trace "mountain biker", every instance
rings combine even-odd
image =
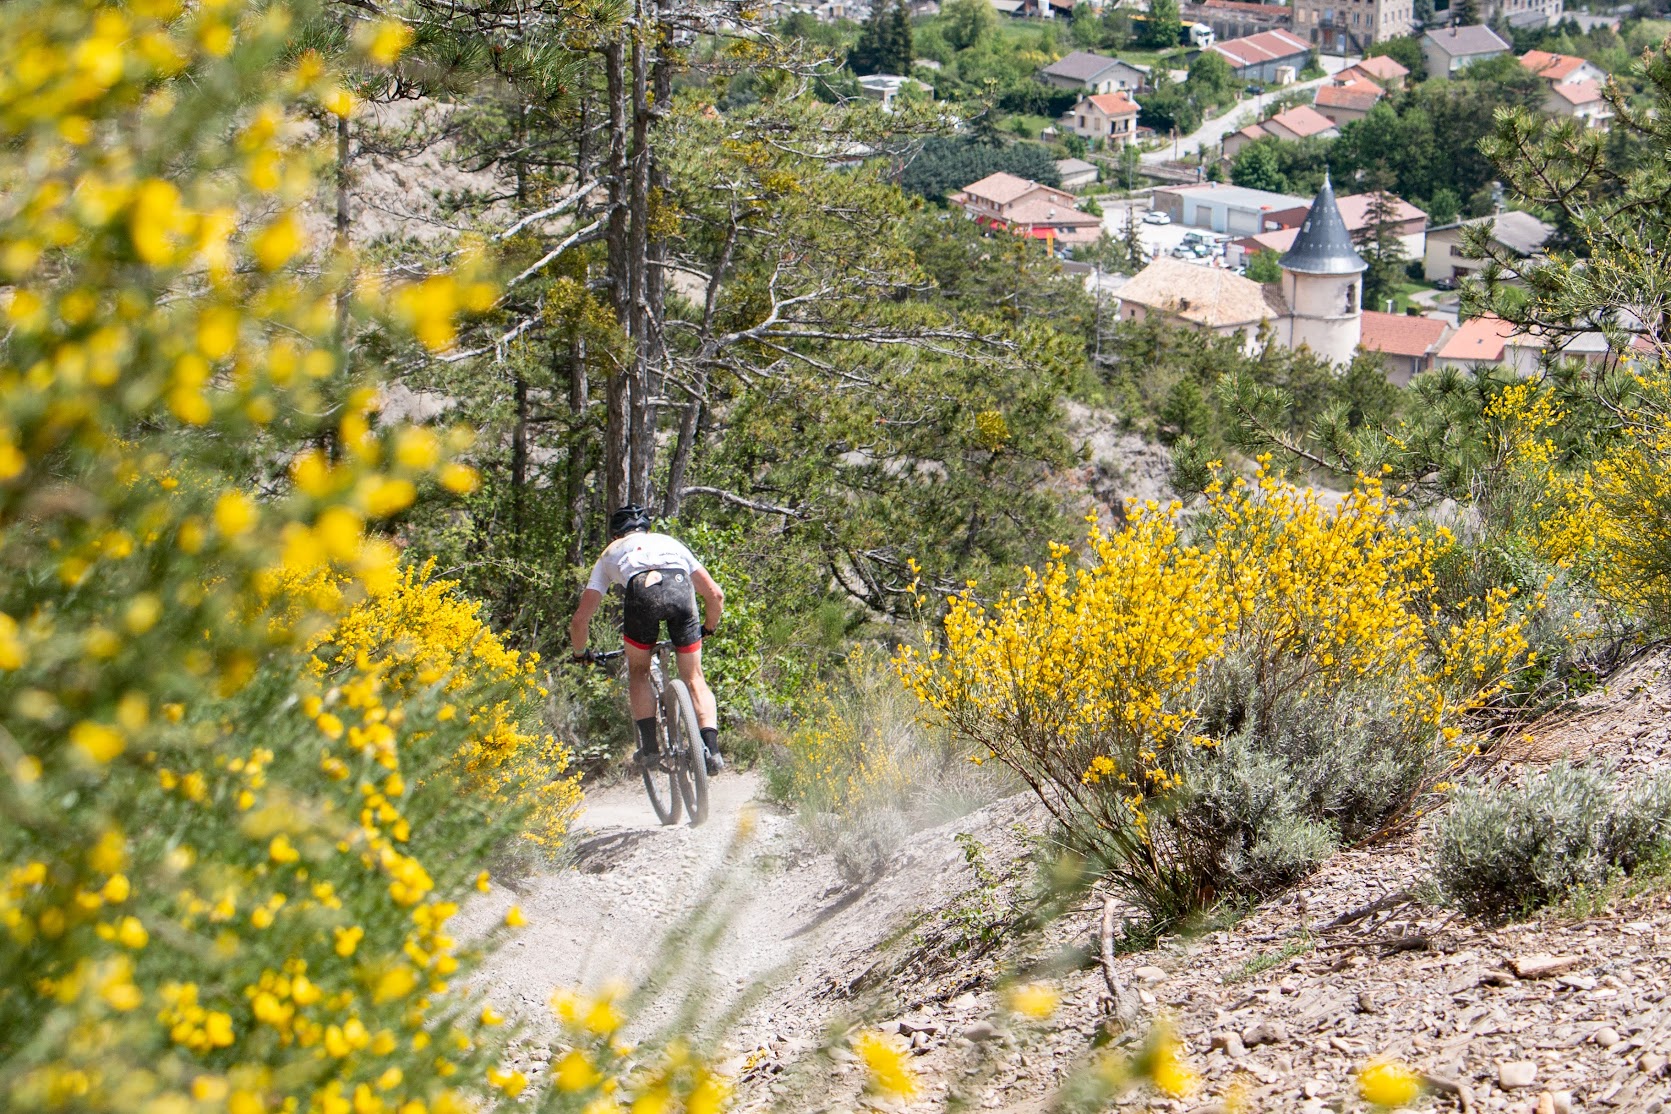
[[[652,656],[664,622],[674,647],[679,674],[691,691],[710,775],[718,773],[725,765],[718,752],[716,704],[701,670],[701,639],[714,633],[723,614],[723,591],[691,551],[671,536],[651,531],[649,513],[640,505],[628,504],[614,511],[610,518],[611,541],[597,560],[571,622],[570,637],[575,661],[588,660],[589,624],[610,587],[621,586],[624,592],[623,639],[629,674],[629,700],[640,743],[633,763],[647,769],[658,753],[653,694],[650,679]],[[696,597],[702,598],[706,624],[698,617]]]

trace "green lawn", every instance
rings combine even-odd
[[[1414,304],[1411,300],[1412,295],[1425,291],[1430,291],[1436,289],[1430,284],[1411,280],[1400,283],[1396,288],[1395,300],[1393,312],[1401,314]],[[1380,311],[1384,309],[1384,301],[1382,305],[1371,306],[1365,305],[1364,308]]]
[[[1025,138],[1030,139],[1037,139],[1044,128],[1053,126],[1055,122],[1043,116],[1027,114],[1009,114],[1003,118],[1001,128],[1013,134],[1022,134],[1017,128],[1023,129]]]

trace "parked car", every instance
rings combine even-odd
[[[1171,223],[1171,219],[1166,213],[1156,210],[1150,210],[1144,212],[1141,219],[1145,223],[1156,225],[1166,225]]]
[[[1245,87],[1244,92],[1249,95],[1259,96],[1265,91],[1263,86],[1259,84],[1250,84]]]
[[[1456,287],[1456,280],[1453,278],[1441,278],[1434,281],[1433,285],[1435,289],[1443,291],[1453,291]]]

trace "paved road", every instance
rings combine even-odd
[[[1243,116],[1253,117],[1259,113],[1268,98],[1298,90],[1314,89],[1327,81],[1324,77],[1279,88],[1272,86],[1266,95],[1242,100],[1221,115],[1207,120],[1195,131],[1160,149],[1143,154],[1141,162],[1151,165],[1189,156],[1201,149],[1203,145],[1210,147],[1217,145],[1223,137],[1239,128]],[[1319,60],[1327,74],[1332,74],[1349,65],[1349,59],[1340,56],[1322,55]]]

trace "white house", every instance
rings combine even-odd
[[[1469,258],[1464,255],[1463,227],[1487,223],[1491,226],[1490,238],[1495,243],[1521,257],[1533,256],[1554,233],[1554,227],[1524,212],[1510,210],[1496,215],[1428,229],[1424,254],[1424,275],[1428,281],[1459,279],[1482,269],[1486,264],[1486,260]]]
[[[1592,81],[1556,84],[1552,86],[1544,102],[1544,109],[1552,115],[1567,117],[1579,120],[1586,129],[1607,130],[1615,114],[1603,96],[1600,84]]]
[[[1082,51],[1074,51],[1040,71],[1040,79],[1054,87],[1096,94],[1141,90],[1147,71],[1117,59]]]
[[[1489,28],[1481,25],[1472,25],[1427,31],[1422,37],[1421,45],[1429,77],[1453,77],[1470,64],[1509,52],[1511,46]]]
[[[1063,125],[1093,144],[1117,149],[1135,141],[1139,105],[1122,92],[1086,96],[1063,117]]]

